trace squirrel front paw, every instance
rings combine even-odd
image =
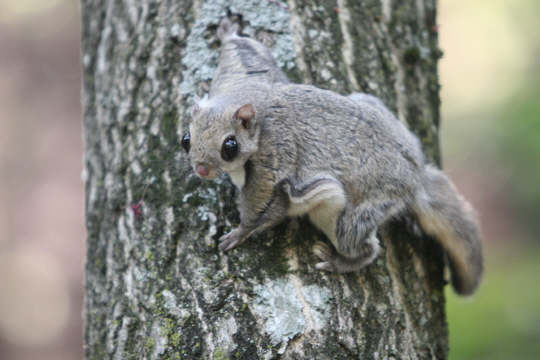
[[[220,243],[219,246],[219,250],[226,252],[241,244],[244,240],[244,239],[245,238],[241,237],[241,232],[238,227],[226,234],[219,238]]]

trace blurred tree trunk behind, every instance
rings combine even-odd
[[[437,74],[438,50],[435,0],[291,1],[287,3],[274,0],[143,1],[82,0],[84,85],[83,94],[84,118],[87,245],[85,325],[85,352],[89,359],[445,359],[448,351],[448,337],[444,309],[443,253],[431,240],[415,233],[413,223],[408,217],[387,226],[378,233],[384,248],[376,261],[358,273],[339,275],[314,270],[317,260],[309,248],[323,236],[306,219],[294,219],[251,239],[227,254],[217,252],[217,237],[239,220],[227,184],[199,181],[186,165],[180,140],[187,127],[193,95],[207,92],[220,50],[214,36],[220,17],[229,13],[240,15],[245,24],[244,33],[269,44],[293,82],[312,84],[344,94],[359,91],[371,93],[383,99],[393,112],[419,136],[429,159],[438,163],[439,88]]]

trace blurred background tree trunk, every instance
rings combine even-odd
[[[189,109],[194,94],[207,92],[220,50],[214,36],[220,17],[230,13],[241,16],[245,33],[269,44],[293,82],[308,83],[344,94],[359,91],[378,95],[420,138],[429,159],[439,164],[438,134],[439,104],[437,69],[438,50],[435,0],[297,1],[144,1],[82,0],[82,56],[84,69],[83,102],[84,116],[87,246],[85,324],[85,350],[87,359],[445,359],[448,354],[448,337],[445,316],[443,253],[437,245],[420,234],[410,218],[394,222],[380,231],[383,248],[377,260],[359,273],[339,275],[314,270],[316,259],[309,248],[322,236],[306,219],[294,219],[247,241],[241,247],[222,255],[216,248],[218,236],[239,219],[227,183],[199,181],[186,165],[180,139],[187,128]]]

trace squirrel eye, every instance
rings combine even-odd
[[[190,147],[190,134],[188,131],[182,138],[181,142],[182,146],[183,147],[185,151],[189,153]]]
[[[238,152],[238,145],[234,136],[229,136],[224,142],[222,148],[222,153],[221,151],[222,158],[226,161],[230,161],[232,160],[237,156]]]

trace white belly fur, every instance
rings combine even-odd
[[[337,246],[336,229],[337,219],[343,210],[347,200],[346,195],[340,183],[336,181],[336,183],[327,183],[314,189],[308,193],[301,197],[292,197],[288,214],[290,216],[300,216],[307,213],[312,223],[325,233],[334,245]]]

